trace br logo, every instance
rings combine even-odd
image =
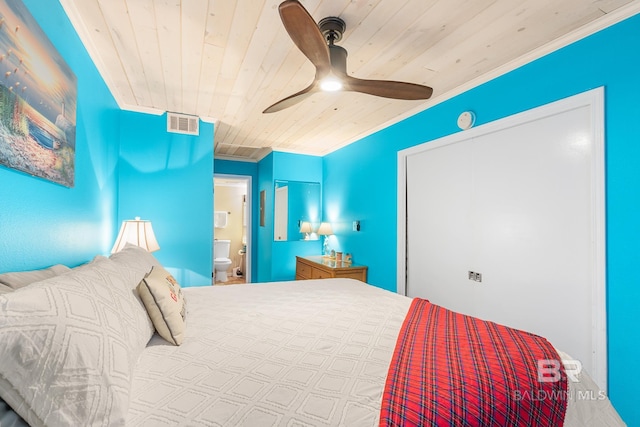
[[[579,382],[578,376],[582,370],[582,363],[577,360],[561,360],[563,361],[552,359],[542,359],[537,361],[537,374],[539,382],[557,382],[561,380],[561,368],[564,364],[564,369],[568,378],[574,382]]]

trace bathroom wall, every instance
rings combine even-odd
[[[246,186],[234,183],[228,184],[222,184],[214,183],[214,211],[224,211],[228,213],[227,224],[225,228],[214,228],[214,239],[230,240],[231,242],[229,258],[233,261],[229,271],[230,274],[233,267],[239,267],[241,262],[241,257],[238,253],[243,247],[242,239],[245,234],[245,222],[243,216],[243,198],[246,197]],[[214,258],[219,256],[214,252]]]

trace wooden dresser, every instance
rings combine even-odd
[[[296,256],[296,280],[331,278],[351,278],[366,282],[368,266],[355,265],[342,263],[336,264],[335,259],[319,256],[312,256],[302,257]]]

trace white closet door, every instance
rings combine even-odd
[[[453,310],[473,314],[473,298],[451,298],[463,292],[474,292],[474,287],[470,286],[466,275],[471,255],[471,204],[472,189],[470,185],[472,174],[472,154],[464,142],[437,147],[425,153],[413,156],[407,158],[407,242],[408,264],[407,296],[420,297],[444,305]]]
[[[533,121],[475,138],[470,142],[475,164],[472,182],[472,240],[473,249],[469,268],[482,274],[482,283],[467,282],[478,291],[473,294],[474,315],[542,335],[575,357],[590,358],[592,343],[591,307],[593,232],[592,227],[593,213],[590,170],[592,141],[588,137],[591,125],[589,107],[584,107],[548,117],[540,121]],[[572,323],[583,318],[569,330],[564,326]]]
[[[539,334],[564,351],[579,359],[601,387],[606,390],[606,320],[605,316],[603,148],[601,128],[602,91],[571,101],[562,101],[510,118],[417,147],[400,156],[406,166],[406,197],[406,218],[406,295],[424,298],[450,309]],[[482,274],[482,282],[469,280],[468,271]]]

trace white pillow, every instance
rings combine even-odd
[[[125,279],[128,286],[135,291],[135,295],[142,310],[146,310],[140,298],[136,289],[141,280],[149,273],[153,266],[162,267],[155,257],[145,249],[128,243],[121,251],[111,255],[109,259],[114,262]],[[149,339],[154,335],[155,329],[150,318],[147,318],[147,324],[146,329]]]
[[[161,267],[153,267],[150,273],[142,280],[138,286],[138,292],[157,331],[164,339],[175,345],[179,345],[182,343],[185,329],[185,300],[180,286],[170,273]]]
[[[0,274],[0,284],[12,289],[17,289],[45,279],[59,275],[67,272],[71,269],[63,264],[58,264],[47,268],[38,270],[34,270],[17,272],[11,272]]]
[[[116,263],[132,288],[136,288],[140,282],[151,270],[153,266],[161,267],[161,265],[153,255],[143,248],[127,243],[124,249],[111,255],[109,258]]]
[[[45,280],[0,296],[0,396],[33,427],[65,425],[125,425],[133,369],[148,340],[146,328],[148,316],[134,296],[133,291],[112,261],[104,259],[74,269],[66,274]]]

